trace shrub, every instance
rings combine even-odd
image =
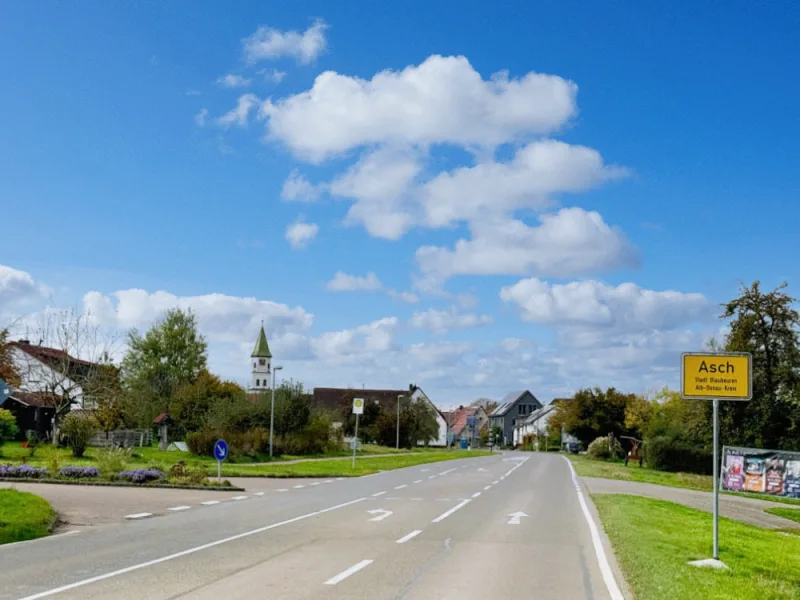
[[[182,484],[202,485],[208,482],[208,474],[204,467],[196,466],[187,466],[184,461],[179,461],[172,466],[168,473],[168,479],[171,483]]]
[[[157,469],[138,469],[136,470],[123,471],[118,474],[118,478],[136,483],[144,483],[152,481],[156,481],[164,478],[164,472]]]
[[[201,456],[213,456],[214,445],[217,440],[223,437],[219,431],[211,429],[203,429],[196,432],[191,432],[186,435],[186,440],[187,446],[192,453]]]
[[[269,444],[269,434],[267,430],[262,428],[256,428],[248,431],[240,432],[233,431],[223,434],[217,430],[207,429],[187,434],[186,438],[187,446],[192,453],[202,456],[214,456],[214,443],[220,439],[225,439],[228,443],[230,455],[232,459],[243,456],[254,457],[268,452]]]
[[[59,474],[64,477],[80,479],[85,478],[95,478],[100,476],[100,473],[97,468],[93,467],[71,466],[67,466],[60,469]]]
[[[97,430],[97,426],[95,421],[92,416],[84,413],[69,413],[63,420],[61,426],[61,431],[65,437],[74,457],[82,457],[89,441]]]
[[[45,459],[48,471],[52,473],[57,473],[60,471],[62,464],[62,456],[58,449],[53,446],[46,447]]]
[[[609,440],[607,436],[603,436],[597,438],[589,444],[587,451],[589,456],[596,459],[605,460],[612,458],[619,458],[624,456],[624,452],[618,440],[614,438],[613,448],[609,446]]]
[[[12,413],[8,410],[4,409],[0,409],[0,444],[14,438],[17,434],[19,430],[16,420]]]
[[[36,479],[48,476],[47,468],[39,467],[34,467],[24,464],[19,466],[11,465],[0,465],[0,478],[32,478]]]
[[[114,475],[124,470],[131,458],[133,453],[133,448],[108,448],[99,451],[96,460],[100,472],[106,475]]]
[[[674,435],[659,435],[645,440],[644,448],[644,457],[647,461],[649,466],[659,470],[676,472],[681,471],[702,474],[711,474],[713,467],[712,453],[709,449],[693,444],[686,440]]]

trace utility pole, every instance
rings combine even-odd
[[[273,455],[273,448],[274,426],[274,402],[275,398],[274,395],[276,380],[276,375],[277,371],[282,369],[282,366],[274,366],[273,369],[273,378],[271,389],[271,400],[270,423],[269,453],[270,459],[272,459]]]
[[[400,403],[402,398],[404,398],[404,395],[397,395],[397,411],[396,434],[396,449],[399,450],[400,434]]]

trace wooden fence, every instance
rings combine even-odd
[[[130,430],[118,430],[107,432],[98,432],[89,442],[88,446],[99,447],[119,447],[148,446],[152,445],[153,439],[153,434],[152,430],[146,429],[134,429]]]

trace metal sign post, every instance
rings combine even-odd
[[[359,416],[364,412],[364,400],[361,398],[353,398],[352,413],[356,415],[354,438],[353,443],[353,447],[352,468],[355,468],[356,456],[358,445],[358,434]]]
[[[225,440],[219,440],[215,442],[214,449],[214,455],[218,462],[218,482],[221,482],[221,466],[223,461],[227,458],[228,454],[228,446]]]
[[[725,568],[725,564],[719,561],[719,406],[719,400],[747,401],[752,398],[752,358],[750,353],[683,353],[681,364],[681,396],[686,399],[712,400],[713,424],[713,529],[712,560],[702,560],[689,563],[698,566],[708,566],[716,568]]]

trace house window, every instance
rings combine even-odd
[[[266,362],[264,358],[260,358],[262,359],[259,359],[259,363],[262,367],[263,366],[267,363]]]
[[[255,362],[254,361],[253,368],[254,369],[256,369],[257,366]]]
[[[260,387],[260,381],[258,378],[256,381],[256,387]]]

